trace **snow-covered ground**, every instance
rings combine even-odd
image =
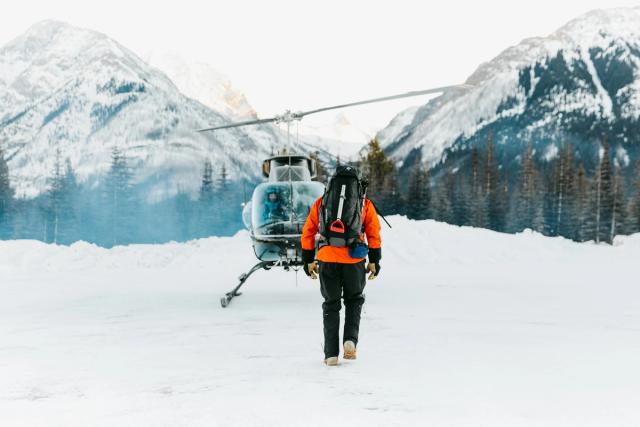
[[[246,232],[231,238],[214,238],[182,244],[120,247],[108,250],[81,243],[65,248],[30,241],[0,242],[0,426],[392,426],[637,426],[640,421],[640,292],[637,277],[640,235],[619,239],[615,246],[579,244],[529,233],[514,236],[392,217],[393,229],[383,229],[384,248],[381,277],[368,284],[358,359],[329,369],[322,362],[321,298],[317,282],[293,273],[259,271],[249,282],[243,295],[222,310],[217,300],[254,261]]]

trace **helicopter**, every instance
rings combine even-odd
[[[239,122],[201,129],[197,132],[209,132],[238,127],[270,123],[280,124],[285,123],[287,127],[287,144],[280,154],[265,159],[262,163],[262,174],[266,181],[257,185],[254,190],[250,201],[244,205],[242,215],[244,225],[249,231],[255,255],[259,262],[248,271],[239,276],[237,286],[220,298],[221,307],[227,307],[234,297],[242,295],[239,291],[253,273],[262,269],[269,270],[275,267],[281,267],[286,271],[292,270],[297,271],[303,266],[301,243],[302,230],[311,207],[316,200],[324,194],[325,188],[324,184],[312,180],[317,177],[317,161],[309,156],[291,152],[290,130],[291,124],[309,115],[332,110],[423,95],[466,90],[474,86],[466,84],[461,84],[416,91],[315,109],[307,111],[296,111],[286,110],[283,114],[268,118]]]

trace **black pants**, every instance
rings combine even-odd
[[[365,300],[363,293],[366,281],[365,261],[353,264],[329,263],[319,262],[319,275],[321,286],[321,293],[324,298],[323,309],[323,320],[325,344],[324,345],[325,357],[338,356],[340,344],[339,333],[341,298],[344,298],[345,312],[345,320],[343,338],[343,342],[350,340],[357,344],[362,307]]]

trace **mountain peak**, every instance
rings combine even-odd
[[[7,102],[0,103],[0,119],[12,112],[22,111],[33,101],[52,94],[75,79],[92,74],[105,75],[109,73],[115,78],[146,80],[153,79],[155,84],[166,88],[173,85],[162,73],[150,73],[146,64],[135,54],[104,34],[95,31],[77,27],[64,22],[53,20],[47,20],[36,23],[20,36],[0,48],[0,93]]]
[[[37,22],[27,29],[25,34],[29,35],[39,33],[46,33],[51,34],[60,31],[64,29],[79,29],[66,22],[53,19],[48,19]]]
[[[545,39],[551,41],[570,42],[577,46],[600,47],[606,47],[610,45],[612,40],[634,38],[640,36],[640,7],[629,7],[627,8],[597,9],[586,13],[570,21]]]
[[[257,114],[246,98],[244,94],[233,86],[229,78],[211,66],[207,63],[190,61],[175,52],[152,51],[145,55],[145,59],[148,63],[164,72],[174,83],[182,93],[223,114],[236,120],[257,119]]]
[[[101,33],[94,31],[74,26],[66,22],[55,20],[44,20],[34,24],[23,34],[8,44],[5,49],[17,45],[22,45],[33,48],[45,45],[45,46],[58,45],[62,42],[69,45],[66,47],[70,50],[77,46],[78,42],[90,40],[93,44],[100,40],[110,40],[107,36]]]
[[[388,152],[402,163],[411,154],[432,165],[439,163],[453,150],[469,146],[469,141],[482,139],[483,132],[502,126],[509,127],[511,133],[503,132],[501,142],[509,141],[515,144],[537,135],[548,145],[558,129],[565,129],[565,138],[578,142],[592,140],[605,132],[635,139],[635,134],[622,132],[614,126],[633,128],[640,115],[640,7],[591,11],[569,22],[548,36],[525,39],[516,46],[509,47],[492,60],[482,64],[466,81],[476,87],[466,92],[445,94],[432,100],[426,105],[391,123],[389,127],[379,133],[380,141]],[[493,132],[497,142],[500,132]]]
[[[627,33],[638,34],[640,30],[637,25],[640,23],[640,7],[630,7],[603,9],[596,9],[588,12],[570,21],[559,29],[555,34],[569,34],[573,35],[589,33],[597,33],[603,30],[608,30],[614,33],[623,34]]]

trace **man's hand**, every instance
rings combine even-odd
[[[380,271],[380,264],[378,263],[370,263],[372,262],[368,263],[366,271],[369,273],[368,279],[370,280],[374,280],[376,278]]]
[[[314,262],[306,264],[304,264],[303,268],[305,273],[312,279],[314,280],[318,278],[319,271],[319,267],[315,261]]]

